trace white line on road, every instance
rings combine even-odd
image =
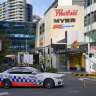
[[[1,94],[0,92],[0,96],[6,95],[10,94],[7,92],[2,92]]]
[[[67,91],[70,93],[78,93],[80,91]]]
[[[35,93],[38,94],[42,94],[44,92],[31,92],[35,94]]]

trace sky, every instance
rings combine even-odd
[[[27,2],[28,3],[32,5],[33,7],[33,14],[37,15],[41,17],[44,16],[44,13],[50,6],[54,1],[55,0],[26,0]],[[4,1],[6,0],[0,0],[0,3]]]

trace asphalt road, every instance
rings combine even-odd
[[[59,88],[61,87],[51,88],[53,89],[48,89],[41,87],[13,87],[9,89],[0,88],[0,96],[96,96],[96,82],[90,81],[86,81],[86,86],[84,89],[82,82],[83,81],[78,78],[71,75],[68,75],[64,77],[64,83],[65,83],[63,87]]]

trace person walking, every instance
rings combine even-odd
[[[40,68],[41,72],[45,72],[45,66],[42,61],[41,63],[40,61]]]

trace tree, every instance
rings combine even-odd
[[[2,50],[0,52],[0,62],[1,62],[5,59],[4,58],[9,52],[8,42],[9,42],[8,38],[6,37],[6,33],[8,33],[4,31],[0,31],[0,40],[2,40]],[[0,64],[1,64],[2,63],[0,63]]]

